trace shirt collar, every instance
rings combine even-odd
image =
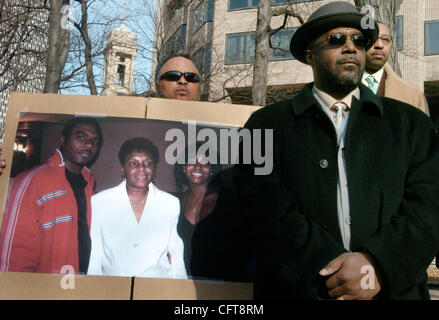
[[[148,194],[146,203],[147,203],[149,207],[148,201],[153,202],[159,189],[152,183],[154,182],[150,182],[148,186]],[[124,191],[120,193],[125,195],[124,196],[128,201],[129,203],[129,199],[128,194],[126,188],[126,179],[122,179],[124,180],[116,187],[119,188]]]
[[[364,71],[362,79],[362,81],[364,84],[366,80],[365,80],[368,76],[372,76],[378,84],[381,82],[382,77],[384,73],[384,68],[381,68],[380,70],[372,74],[370,74],[366,71]]]
[[[348,106],[350,109],[351,107],[352,101],[352,97],[356,97],[358,101],[360,98],[360,91],[358,87],[357,87],[342,99],[340,100],[334,99],[333,97],[317,88],[316,84],[315,86],[314,84],[313,89],[313,90],[319,98],[323,101],[325,105],[329,108],[338,102],[342,102]]]
[[[46,161],[49,163],[54,166],[61,167],[65,167],[65,163],[64,158],[62,152],[59,148],[56,148],[56,150],[52,156]],[[89,180],[91,177],[91,173],[90,169],[84,166],[81,171],[81,172],[86,180]]]
[[[314,106],[318,107],[319,104],[314,95],[311,89],[314,87],[314,83],[312,82],[306,85],[292,100],[290,100],[292,111],[295,115],[300,115],[307,111],[310,108]],[[353,102],[351,108],[351,112],[353,112],[354,103],[358,105],[359,101],[361,106],[364,103],[369,106],[373,106],[379,110],[380,116],[383,116],[383,107],[382,103],[381,98],[371,92],[367,87],[360,83],[359,87],[361,100],[356,97],[352,97]]]

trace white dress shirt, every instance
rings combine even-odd
[[[348,252],[350,249],[351,227],[348,186],[346,171],[346,166],[344,154],[344,138],[349,116],[349,112],[343,111],[343,116],[342,123],[338,129],[335,123],[335,116],[330,109],[336,102],[344,102],[350,109],[353,95],[359,100],[360,95],[360,91],[358,87],[341,100],[337,100],[319,89],[314,84],[313,91],[313,95],[319,103],[322,109],[329,118],[333,124],[336,132],[338,148],[337,157],[338,172],[339,174],[337,184],[337,209],[339,225],[344,247]]]
[[[149,191],[141,218],[138,222],[131,207],[126,188],[125,179],[120,185],[100,192],[91,198],[92,208],[91,232],[92,246],[88,274],[95,275],[127,276],[169,278],[187,278],[183,257],[183,243],[177,232],[177,225],[180,209],[179,199],[172,195],[160,190],[151,183],[149,185]],[[172,264],[168,261],[168,252],[171,256]]]
[[[370,74],[366,71],[364,71],[362,78],[362,82],[365,86],[369,87],[369,85],[366,79],[367,78],[371,75],[374,79],[377,88],[379,88],[381,80],[383,76],[384,72],[384,68],[381,68],[381,69],[373,74]]]

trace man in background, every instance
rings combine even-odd
[[[379,28],[379,35],[376,42],[366,53],[366,65],[362,80],[363,84],[367,86],[376,94],[382,97],[389,97],[412,105],[419,109],[430,116],[430,112],[428,104],[424,95],[419,88],[398,76],[387,62],[389,58],[393,43],[389,28],[383,22],[378,22]],[[437,132],[438,128],[437,117],[431,117]],[[439,252],[436,258],[436,266],[439,266]]]
[[[377,39],[373,46],[366,52],[366,62],[365,71],[363,75],[362,82],[379,96],[392,98],[412,105],[429,115],[429,109],[425,97],[419,88],[399,77],[388,63],[393,42],[389,28],[384,24],[378,21],[379,29],[379,34]]]
[[[200,97],[200,76],[197,68],[189,56],[185,54],[174,54],[160,62],[157,66],[155,80],[157,96],[161,98],[193,101],[197,101]]]

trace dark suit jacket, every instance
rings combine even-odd
[[[235,176],[243,213],[256,241],[257,259],[255,286],[255,298],[285,298],[316,299],[324,297],[323,279],[319,278],[318,273],[328,262],[344,252],[338,223],[336,192],[338,174],[336,133],[331,121],[321,109],[313,96],[311,82],[293,99],[265,107],[255,112],[246,123],[246,129],[273,129],[273,169],[270,175],[254,175],[255,164],[241,164],[236,167]],[[396,100],[378,97],[361,84],[360,89],[361,98],[353,100],[345,137],[345,154],[349,192],[351,223],[351,251],[368,251],[372,256],[381,275],[382,285],[380,297],[392,299],[414,299],[429,298],[426,282],[426,269],[432,260],[439,246],[439,141],[429,118],[419,110]],[[328,167],[321,166],[321,160],[326,160]],[[270,152],[266,144],[265,151]]]

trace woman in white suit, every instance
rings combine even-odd
[[[187,278],[183,257],[183,243],[176,230],[180,207],[178,199],[172,195],[157,188],[153,183],[154,176],[158,160],[158,148],[148,139],[139,137],[130,139],[123,144],[119,152],[119,158],[121,165],[121,170],[124,181],[117,186],[100,192],[92,197],[92,211],[91,232],[92,248],[89,266],[87,274],[96,275],[129,276],[169,278]]]

